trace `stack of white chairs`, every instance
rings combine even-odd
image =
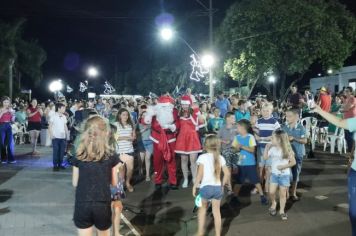
[[[317,129],[318,120],[314,117],[306,117],[301,120],[301,123],[304,127],[306,131],[306,138],[309,139],[312,145],[312,150],[316,149],[315,148],[315,143],[317,140],[317,135],[318,127]]]
[[[328,145],[330,146],[330,153],[335,153],[335,149],[336,145],[339,153],[341,153],[339,154],[346,153],[347,146],[345,138],[344,129],[342,129],[338,127],[336,127],[335,132],[332,134],[328,134],[326,138],[326,140],[324,144],[324,150],[325,152]]]
[[[26,126],[25,124],[21,124],[17,122],[15,122],[15,123],[10,126],[12,126],[12,130],[15,143],[16,144],[24,144],[25,142],[25,140],[29,140],[29,136],[27,131]]]

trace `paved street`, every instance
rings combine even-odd
[[[328,155],[317,153],[316,156],[320,159],[305,160],[302,175],[302,180],[299,189],[302,201],[288,204],[289,222],[282,222],[278,217],[274,218],[269,216],[267,212],[268,208],[260,204],[258,196],[248,194],[250,189],[246,187],[241,198],[242,206],[234,208],[224,200],[222,204],[223,231],[225,235],[311,235],[315,236],[336,235],[340,236],[351,235],[351,231],[345,204],[347,202],[346,173],[345,159],[338,155]],[[51,167],[51,148],[40,148],[42,157],[30,157],[25,154],[30,151],[29,146],[25,145],[16,147],[18,164],[14,165],[0,165],[0,235],[11,236],[26,235],[75,235],[76,231],[72,221],[72,217],[74,198],[74,190],[71,185],[71,170],[53,173]],[[134,235],[136,229],[140,235],[193,235],[196,229],[196,218],[192,212],[193,202],[190,189],[174,191],[163,190],[155,192],[153,184],[142,181],[135,186],[135,192],[129,194],[124,203],[126,207],[124,215],[131,223],[136,228],[131,230],[129,225],[123,222],[122,231],[123,235]],[[209,235],[213,235],[212,217],[208,217],[209,225]]]

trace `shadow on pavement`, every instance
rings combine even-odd
[[[222,231],[221,235],[226,235],[229,231],[231,224],[235,218],[239,216],[242,209],[243,209],[251,205],[251,190],[255,187],[251,185],[245,185],[241,187],[239,198],[241,202],[239,205],[235,205],[230,203],[229,199],[222,205],[220,209],[221,211],[221,217],[223,221],[222,224]],[[214,221],[212,217],[212,220],[208,227],[207,232],[214,230]]]
[[[13,193],[13,191],[8,189],[1,189],[0,192],[0,203],[6,202],[8,200],[12,197]],[[2,215],[6,214],[10,212],[9,207],[4,207],[6,208],[0,208],[0,215]]]

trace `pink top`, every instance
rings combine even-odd
[[[7,112],[3,114],[0,118],[0,123],[11,122],[12,120],[12,116],[13,116],[11,112]]]

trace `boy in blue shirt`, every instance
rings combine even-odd
[[[235,119],[237,122],[241,120],[242,119],[250,120],[250,113],[247,108],[246,105],[246,101],[244,100],[239,100],[238,104],[239,108],[235,113]]]
[[[295,201],[299,200],[296,193],[297,185],[299,180],[299,176],[301,172],[303,158],[305,155],[305,144],[308,142],[305,136],[306,132],[304,127],[299,121],[299,111],[295,109],[291,109],[286,112],[286,124],[281,128],[288,134],[294,153],[295,153],[296,165],[292,167],[292,171],[293,179],[290,191],[291,191],[291,198]]]
[[[234,189],[235,201],[238,201],[237,198],[241,185],[245,183],[247,178],[250,183],[255,185],[260,195],[261,202],[263,205],[267,205],[268,201],[263,192],[259,177],[257,172],[255,156],[256,141],[253,135],[248,132],[252,129],[249,121],[243,119],[238,122],[237,126],[238,134],[233,141],[232,146],[239,154],[238,169],[238,173],[236,177],[236,185]]]
[[[217,108],[215,108],[214,111],[214,118],[209,119],[208,124],[208,130],[209,132],[213,132],[217,133],[223,125],[224,123],[224,119],[220,117],[220,110]]]

